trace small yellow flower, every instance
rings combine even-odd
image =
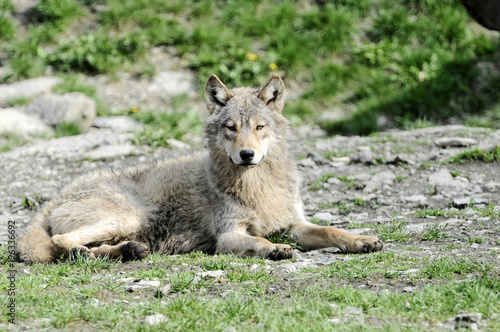
[[[137,113],[139,109],[137,106],[132,106],[134,107],[131,107],[130,111],[133,113]]]
[[[273,71],[276,71],[278,68],[276,64],[277,63],[272,63],[269,65],[269,69]]]
[[[258,59],[258,56],[256,54],[252,53],[246,53],[246,59],[249,60],[254,61]]]

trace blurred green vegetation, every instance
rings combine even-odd
[[[9,0],[0,0],[0,45],[3,55],[1,62],[11,68],[10,74],[0,78],[4,83],[42,75],[49,66],[56,73],[112,74],[127,65],[140,63],[147,64],[146,53],[151,47],[171,45],[175,46],[179,56],[187,60],[197,75],[201,86],[210,74],[215,73],[229,86],[263,84],[273,71],[277,71],[289,81],[304,89],[303,93],[286,103],[285,113],[293,123],[316,122],[331,134],[366,134],[388,127],[411,128],[454,121],[477,126],[500,128],[500,45],[498,33],[488,33],[472,22],[458,0],[340,0],[334,1],[208,0],[83,0],[42,0],[20,20],[13,13],[14,8]],[[154,75],[154,69],[142,67],[149,75]]]

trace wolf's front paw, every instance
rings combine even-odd
[[[74,247],[70,249],[70,259],[75,260],[79,258],[77,257],[80,257],[84,259],[92,258],[96,258],[94,256],[88,248],[83,246],[78,246],[80,247]]]
[[[360,235],[353,238],[352,244],[346,246],[340,249],[346,253],[368,253],[383,250],[383,241],[379,237],[373,236],[366,236]]]
[[[139,260],[146,258],[150,253],[149,249],[146,246],[134,241],[130,241],[123,245],[120,249],[121,251],[122,261]]]
[[[294,255],[293,250],[289,245],[280,244],[276,244],[275,246],[274,244],[274,249],[268,254],[267,258],[271,259],[272,260],[278,260],[289,259],[293,258]]]

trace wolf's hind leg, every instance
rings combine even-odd
[[[131,225],[119,224],[110,220],[102,220],[101,222],[81,227],[73,231],[62,234],[52,235],[52,243],[68,256],[75,257],[79,256],[86,257],[93,257],[97,254],[102,257],[106,252],[111,256],[116,256],[117,250],[121,250],[119,245],[116,249],[107,244],[113,244],[118,242],[117,239],[132,239],[138,227],[123,227]],[[124,250],[128,257],[134,257],[134,255],[141,257],[141,253],[148,249],[144,246],[141,246],[146,250],[132,249],[136,246],[129,250]],[[99,247],[92,251],[87,246],[93,243],[102,243],[108,246],[101,249],[97,250]]]
[[[346,253],[366,253],[383,250],[383,243],[381,239],[375,236],[369,236],[352,234],[330,226],[320,226],[309,223],[301,223],[291,227],[290,233],[292,237],[297,243],[305,248],[310,250],[329,247],[335,247],[339,248]]]
[[[220,235],[217,241],[217,246],[216,253],[232,253],[239,256],[253,257],[255,256],[277,260],[288,259],[293,258],[293,250],[289,245],[279,244],[274,244],[267,240],[261,237],[252,236],[243,232],[231,231]]]
[[[117,259],[121,257],[122,261],[139,260],[145,258],[149,256],[150,252],[146,245],[133,241],[126,241],[116,245],[108,245],[104,244],[98,247],[91,248],[91,253],[96,257],[100,258],[107,257],[111,259]]]

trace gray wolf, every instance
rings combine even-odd
[[[286,144],[287,121],[282,114],[285,88],[280,76],[275,75],[260,89],[244,87],[230,90],[213,74],[206,83],[205,94],[209,115],[205,127],[208,150],[121,169],[101,170],[84,175],[62,190],[59,196],[46,204],[36,215],[18,244],[20,259],[27,262],[52,262],[58,259],[78,256],[120,258],[124,261],[147,257],[151,251],[163,254],[177,254],[199,251],[210,253],[230,253],[240,256],[256,256],[276,260],[293,258],[294,253],[289,245],[272,243],[263,236],[277,230],[288,229],[291,237],[301,246],[307,249],[338,247],[344,252],[363,253],[381,250],[384,243],[377,237],[351,234],[333,227],[311,224],[305,218],[299,191],[299,176],[293,160],[289,155]]]

